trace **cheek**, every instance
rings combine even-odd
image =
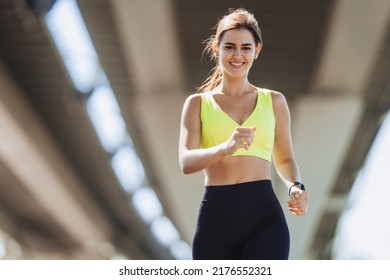
[[[231,59],[231,58],[234,54],[234,52],[224,51],[225,50],[221,50],[218,52],[218,56],[217,59],[221,65],[224,61]],[[255,55],[255,52],[253,51],[249,51],[247,52],[243,52],[242,55],[245,59],[245,60],[251,64],[253,63]]]
[[[218,60],[221,65],[227,62],[231,57],[231,55],[227,52],[220,52],[218,58]]]
[[[228,58],[232,56],[232,53],[227,51],[222,50],[220,51],[219,52],[219,58],[224,59]]]
[[[253,51],[251,51],[247,53],[246,56],[247,57],[251,59],[252,60],[253,60],[255,56],[255,52]]]

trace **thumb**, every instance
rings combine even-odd
[[[252,127],[249,128],[254,132],[256,131],[256,126],[252,126]]]

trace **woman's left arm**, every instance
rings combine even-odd
[[[291,134],[291,121],[290,112],[285,97],[279,92],[272,91],[273,108],[274,110],[276,124],[275,131],[275,137],[273,157],[276,171],[284,183],[290,190],[291,199],[288,203],[289,209],[293,214],[300,216],[307,213],[309,201],[309,197],[306,191],[304,191],[297,187],[290,187],[296,182],[301,182],[301,180],[299,168],[294,156]]]

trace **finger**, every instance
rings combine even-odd
[[[287,206],[290,208],[299,209],[304,209],[308,207],[308,205],[307,201],[289,201],[291,202],[287,202]]]
[[[235,144],[237,148],[243,148],[247,150],[248,148],[249,150],[250,145],[247,143],[243,137],[235,137],[235,139],[234,139],[236,143],[237,144]]]
[[[248,133],[253,133],[252,129],[248,127],[237,127],[236,130],[237,132],[242,133],[246,133],[250,134]]]
[[[296,213],[298,216],[302,216],[307,214],[307,210],[306,209],[303,209],[296,211]]]
[[[306,207],[307,206],[299,206],[293,207],[295,206],[290,206],[289,209],[290,211],[290,209],[294,211],[305,211]]]
[[[308,208],[308,204],[304,202],[302,202],[298,204],[291,204],[287,206],[290,208],[296,210],[306,211]]]
[[[237,140],[236,142],[241,143],[247,144],[248,142],[247,141],[247,137],[240,135]]]
[[[295,190],[291,192],[290,197],[292,200],[300,198],[301,194],[300,191]]]
[[[296,206],[297,205],[305,205],[309,203],[307,202],[309,202],[307,198],[302,196],[297,197],[299,198],[292,198],[287,202],[288,204]]]
[[[243,143],[244,141],[244,136],[242,134],[238,133],[237,132],[234,136],[234,139],[236,143]]]
[[[295,215],[300,216],[302,216],[306,214],[306,210],[305,209],[293,208],[289,208],[289,211]]]
[[[303,216],[307,214],[303,212],[297,212],[293,214],[297,216]]]
[[[246,149],[247,151],[250,147],[250,145],[244,137],[239,144],[240,147]]]
[[[248,146],[251,146],[252,142],[253,144],[253,139],[251,137],[241,136],[241,142],[244,143],[248,144]]]
[[[291,201],[295,201],[299,200],[297,201],[303,201],[308,202],[309,200],[309,198],[307,192],[299,190],[300,191],[292,191],[290,197],[291,195]]]
[[[251,138],[255,137],[254,136],[253,133],[249,132],[240,132],[238,133],[240,137]]]

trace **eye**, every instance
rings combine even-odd
[[[228,45],[224,47],[226,48],[225,49],[229,50],[233,50],[235,48],[232,46]]]
[[[251,49],[251,47],[243,47],[242,49],[246,51],[250,51]]]

